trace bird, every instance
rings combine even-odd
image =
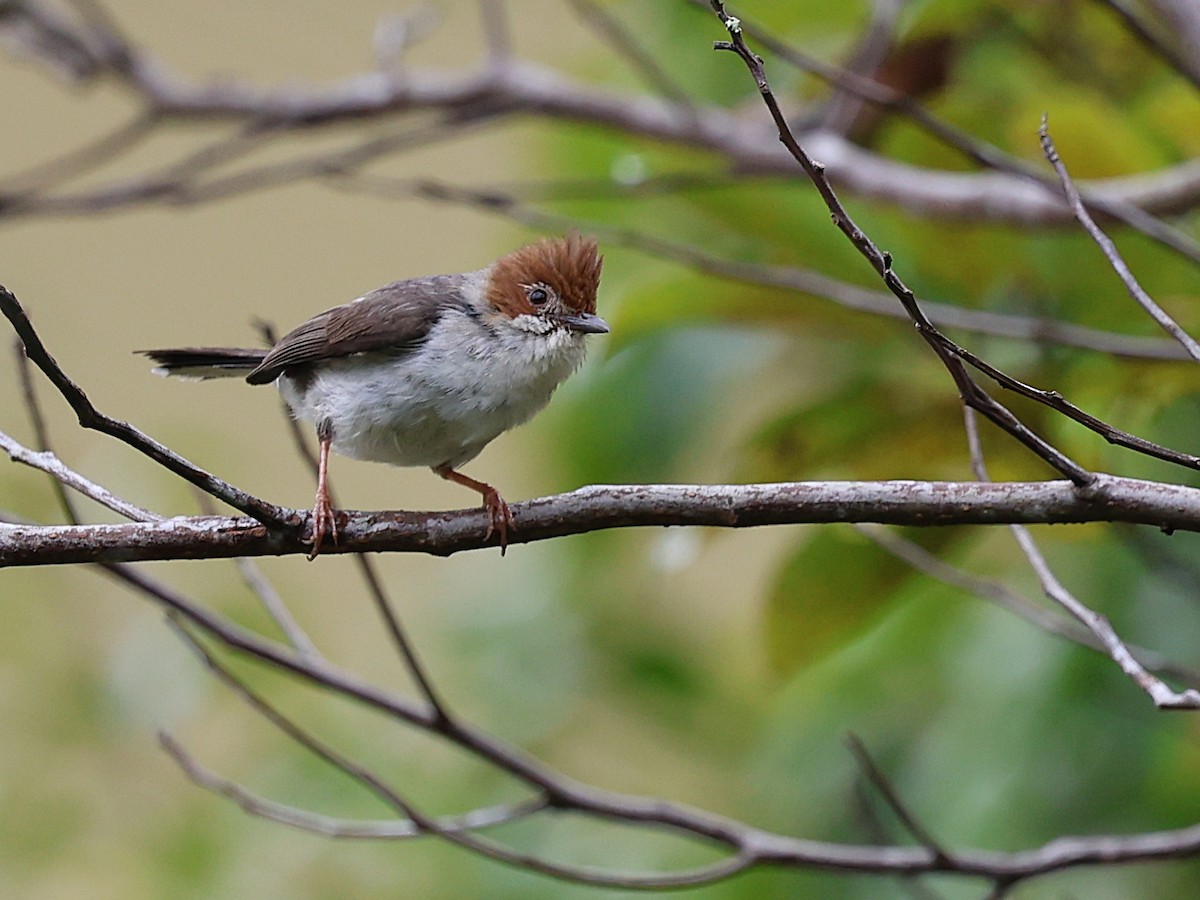
[[[528,244],[475,271],[398,280],[311,317],[267,348],[186,347],[135,351],[153,360],[156,374],[195,379],[241,376],[251,385],[275,384],[293,416],[314,425],[319,446],[316,493],[312,512],[311,561],[320,553],[326,535],[338,542],[338,526],[329,491],[329,451],[355,459],[429,468],[440,477],[480,493],[488,518],[485,542],[497,535],[502,556],[515,523],[508,505],[495,487],[458,471],[498,435],[525,422],[546,406],[557,387],[583,364],[588,336],[610,332],[609,324],[595,312],[603,261],[596,240],[574,232]]]

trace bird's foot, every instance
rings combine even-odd
[[[312,513],[313,531],[310,543],[312,547],[308,557],[310,561],[314,559],[319,555],[324,539],[327,534],[332,538],[332,542],[336,545],[339,536],[336,515],[332,507],[327,491],[318,491]]]
[[[509,530],[516,528],[510,509],[497,490],[489,484],[471,478],[451,468],[447,464],[432,470],[441,477],[476,491],[483,497],[483,505],[488,514],[489,522],[484,541],[490,540],[494,534],[498,534],[502,557],[507,547]]]
[[[484,505],[489,517],[489,524],[485,536],[485,540],[490,540],[493,535],[498,533],[501,555],[505,555],[508,541],[508,532],[510,528],[515,529],[513,518],[509,507],[496,489],[489,486],[483,493]]]

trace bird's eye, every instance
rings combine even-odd
[[[535,287],[528,291],[527,295],[530,302],[535,305],[543,305],[549,298],[549,294],[547,290],[541,287]]]

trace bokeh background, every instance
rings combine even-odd
[[[596,534],[439,560],[399,555],[378,560],[404,620],[441,691],[458,712],[584,782],[678,800],[798,836],[862,842],[905,840],[876,799],[864,799],[845,734],[858,734],[928,828],[947,845],[1021,849],[1066,833],[1114,833],[1184,826],[1200,817],[1200,752],[1195,717],[1161,714],[1108,662],[969,595],[916,574],[849,527],[642,531]],[[501,867],[430,840],[396,844],[326,840],[257,820],[189,783],[156,744],[156,728],[169,728],[211,768],[273,798],[337,815],[375,817],[387,811],[263,724],[203,672],[149,603],[86,568],[4,571],[0,582],[0,896],[30,898],[618,897]],[[615,328],[539,419],[493,444],[468,470],[517,500],[593,483],[971,477],[952,383],[904,323],[848,312],[818,298],[717,281],[619,246],[608,246],[600,310]],[[463,207],[350,193],[303,182],[185,208],[149,204],[95,215],[0,217],[0,280],[23,300],[53,354],[105,412],[127,419],[228,481],[280,504],[308,506],[313,482],[293,450],[274,393],[234,383],[182,384],[150,377],[139,347],[253,342],[256,316],[285,327],[394,278],[479,267],[537,233]],[[925,0],[906,4],[901,42],[944,49],[949,75],[925,99],[938,114],[1026,159],[1039,159],[1035,130],[1043,110],[1076,178],[1156,170],[1200,153],[1197,92],[1127,36],[1099,3]],[[872,287],[872,278],[803,181],[726,181],[706,156],[580,125],[524,118],[447,145],[397,156],[377,171],[482,185],[550,178],[612,181],[682,171],[714,174],[714,184],[670,195],[543,201],[543,209],[662,235],[732,258],[801,266]],[[1154,333],[1090,243],[1075,231],[929,221],[851,196],[850,207],[922,297],[1142,334]],[[242,76],[270,85],[315,84],[371,68],[374,23],[398,10],[382,0],[176,3],[111,0],[106,5],[131,36],[184,74]],[[1134,641],[1199,666],[1196,537],[1095,526],[1034,529],[1062,580]],[[1197,449],[1196,369],[974,336],[972,348],[1027,381],[1053,388],[1120,426],[1189,452]],[[445,747],[274,675],[240,668],[307,724],[384,772],[427,809],[448,812],[510,796],[499,778]],[[116,85],[73,87],[10,55],[0,55],[0,174],[19,172],[102,133],[136,108]],[[386,685],[406,684],[349,559],[260,563],[329,656]],[[697,101],[744,106],[748,118],[765,116],[740,62],[710,50],[720,26],[682,2],[608,3]],[[191,490],[116,442],[77,430],[62,401],[42,391],[60,456],[126,498],[166,514],[197,511]],[[645,88],[560,2],[508,3],[516,53],[617,92]],[[674,840],[554,819],[504,832],[514,843],[567,860],[645,870],[690,864],[706,857]],[[1190,861],[1061,874],[1018,889],[1017,897],[1186,897],[1200,892],[1200,865]],[[465,505],[464,492],[428,474],[335,459],[334,485],[347,507],[435,509]],[[746,13],[820,58],[844,60],[870,13],[862,2],[755,3]],[[927,896],[896,880],[764,870],[689,894],[707,898]],[[947,560],[1038,595],[1005,529],[904,532]],[[1137,236],[1119,232],[1121,248],[1149,291],[1188,328],[1200,325],[1197,269]],[[231,562],[150,563],[145,569],[242,623],[267,627]],[[1195,484],[1193,474],[1117,450],[1046,412],[1017,405],[1027,420],[1088,467]],[[436,4],[444,24],[409,55],[412,66],[477,66],[486,47],[475,5]],[[886,122],[863,137],[877,151],[933,167],[968,166],[903,122]],[[60,519],[44,478],[15,465],[0,466],[0,507],[40,521]],[[141,173],[221,126],[177,128],[96,174],[97,181]],[[1048,472],[1012,442],[988,433],[985,441],[994,478],[1044,478]],[[818,109],[828,90],[772,62],[775,90],[799,108]],[[0,386],[3,430],[31,439],[10,362]],[[933,879],[930,897],[982,897],[984,885]]]

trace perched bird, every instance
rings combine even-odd
[[[439,476],[479,492],[490,519],[486,539],[497,533],[503,553],[513,520],[508,506],[495,488],[457,471],[501,433],[528,420],[548,402],[556,387],[584,362],[586,335],[609,332],[609,325],[595,313],[602,261],[596,241],[573,234],[529,244],[476,271],[403,280],[378,288],[353,301],[318,314],[284,336],[271,349],[194,348],[140,350],[157,364],[155,373],[202,379],[243,375],[250,385],[275,383],[294,416],[315,424],[320,450],[310,558],[317,556],[327,533],[337,542],[337,522],[328,496],[329,449],[349,457],[406,466],[428,466]]]

